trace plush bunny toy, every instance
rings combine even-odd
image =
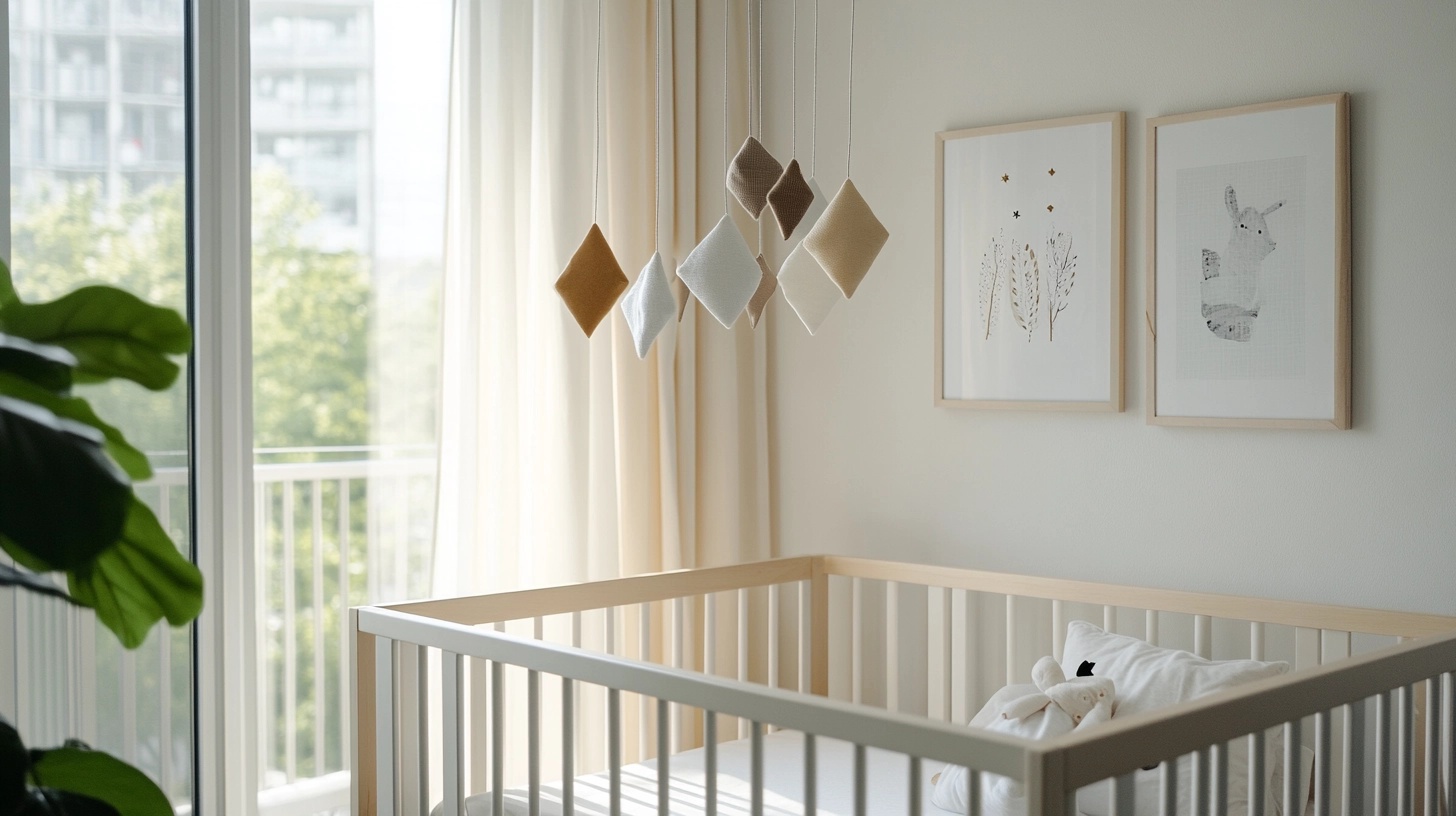
[[[1102,722],[1110,719],[1115,698],[1115,688],[1111,678],[1079,677],[1068,680],[1056,660],[1049,656],[1040,659],[1033,668],[1032,678],[1040,692],[1020,697],[1008,703],[1001,713],[1002,718],[1020,720],[1044,709],[1051,704],[1055,704],[1068,714],[1076,727]]]

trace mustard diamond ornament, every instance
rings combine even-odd
[[[594,223],[555,284],[556,290],[586,335],[590,337],[603,318],[608,314],[628,285],[628,281],[598,225]]]

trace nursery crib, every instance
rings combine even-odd
[[[931,803],[934,774],[951,765],[969,769],[956,777],[964,813],[1000,812],[983,798],[987,779],[1015,782],[1018,813],[1047,814],[1303,813],[1441,816],[1449,811],[1456,768],[1456,618],[1089,583],[832,556],[809,556],[560,587],[354,610],[354,813],[367,814],[798,814],[918,814],[942,812]],[[1062,660],[1073,620],[1206,659],[1286,660],[1294,671],[1045,740],[1030,740],[965,725],[1000,685],[1024,682],[1042,654]]]

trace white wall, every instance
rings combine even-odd
[[[1456,614],[1456,193],[1456,4],[1440,0],[1421,3],[1113,0],[1079,3],[858,0],[855,76],[854,181],[891,232],[891,240],[852,302],[840,303],[818,336],[809,337],[780,296],[771,307],[768,324],[775,539],[780,553],[837,552],[1109,581]],[[1353,93],[1354,431],[1298,432],[1158,428],[1145,425],[1145,120],[1151,116],[1331,92]],[[1127,412],[1118,415],[976,412],[932,407],[933,134],[941,130],[1112,110],[1128,111]],[[819,179],[830,194],[843,178],[847,1],[822,0]],[[786,158],[790,139],[789,4],[769,2],[767,147]],[[800,2],[800,156],[807,156],[810,0]]]

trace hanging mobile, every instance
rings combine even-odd
[[[643,359],[655,340],[679,310],[659,251],[662,202],[661,189],[661,155],[660,151],[662,122],[661,37],[661,10],[659,0],[654,15],[655,116],[654,151],[654,253],[622,300],[621,308],[633,338],[635,350],[639,359]]]
[[[594,174],[593,187],[593,222],[586,236],[555,283],[555,289],[586,335],[590,337],[603,318],[608,314],[628,285],[628,281],[597,223],[600,168],[600,109],[602,22],[602,3],[598,0],[596,62]]]
[[[763,253],[763,239],[764,225],[760,222],[755,225],[758,244],[758,253],[755,259],[761,271],[759,284],[748,304],[746,310],[751,328],[755,329],[778,286],[777,277],[771,269]],[[757,71],[757,82],[754,88],[756,99],[753,104],[757,105],[760,135],[762,135],[763,125],[762,101],[763,97],[763,0],[758,0],[757,5],[758,26],[756,30],[758,48]]]
[[[724,213],[717,224],[685,258],[677,273],[692,293],[725,328],[731,327],[752,298],[760,283],[762,272],[747,243],[728,213],[728,189],[725,185],[723,196]],[[728,70],[729,10],[732,0],[725,0],[724,28],[723,140],[723,159],[726,173],[728,164]]]
[[[761,104],[760,100],[757,135],[753,126],[753,103],[749,108],[749,133],[727,170],[727,187],[755,220],[759,218],[768,201],[768,194],[782,174],[783,168],[761,143],[762,129]],[[752,57],[747,60],[750,70],[750,87],[752,87]],[[751,16],[752,8],[750,0],[749,9]]]
[[[804,238],[803,245],[816,259],[846,298],[852,297],[888,239],[889,233],[869,207],[854,185],[851,177],[853,72],[855,3],[851,0],[848,89],[849,101],[847,123],[846,180],[815,226]]]
[[[836,304],[845,297],[814,257],[803,245],[802,238],[813,228],[824,211],[827,201],[814,178],[817,159],[818,0],[814,0],[813,78],[811,99],[810,176],[807,184],[814,198],[789,238],[798,242],[785,260],[778,274],[779,284],[787,301],[811,335],[815,334]]]
[[[792,97],[792,141],[791,160],[767,196],[781,234],[785,241],[789,239],[816,199],[815,191],[804,178],[797,157],[797,122],[798,118],[797,95],[797,0],[790,3],[793,15],[792,34]]]

